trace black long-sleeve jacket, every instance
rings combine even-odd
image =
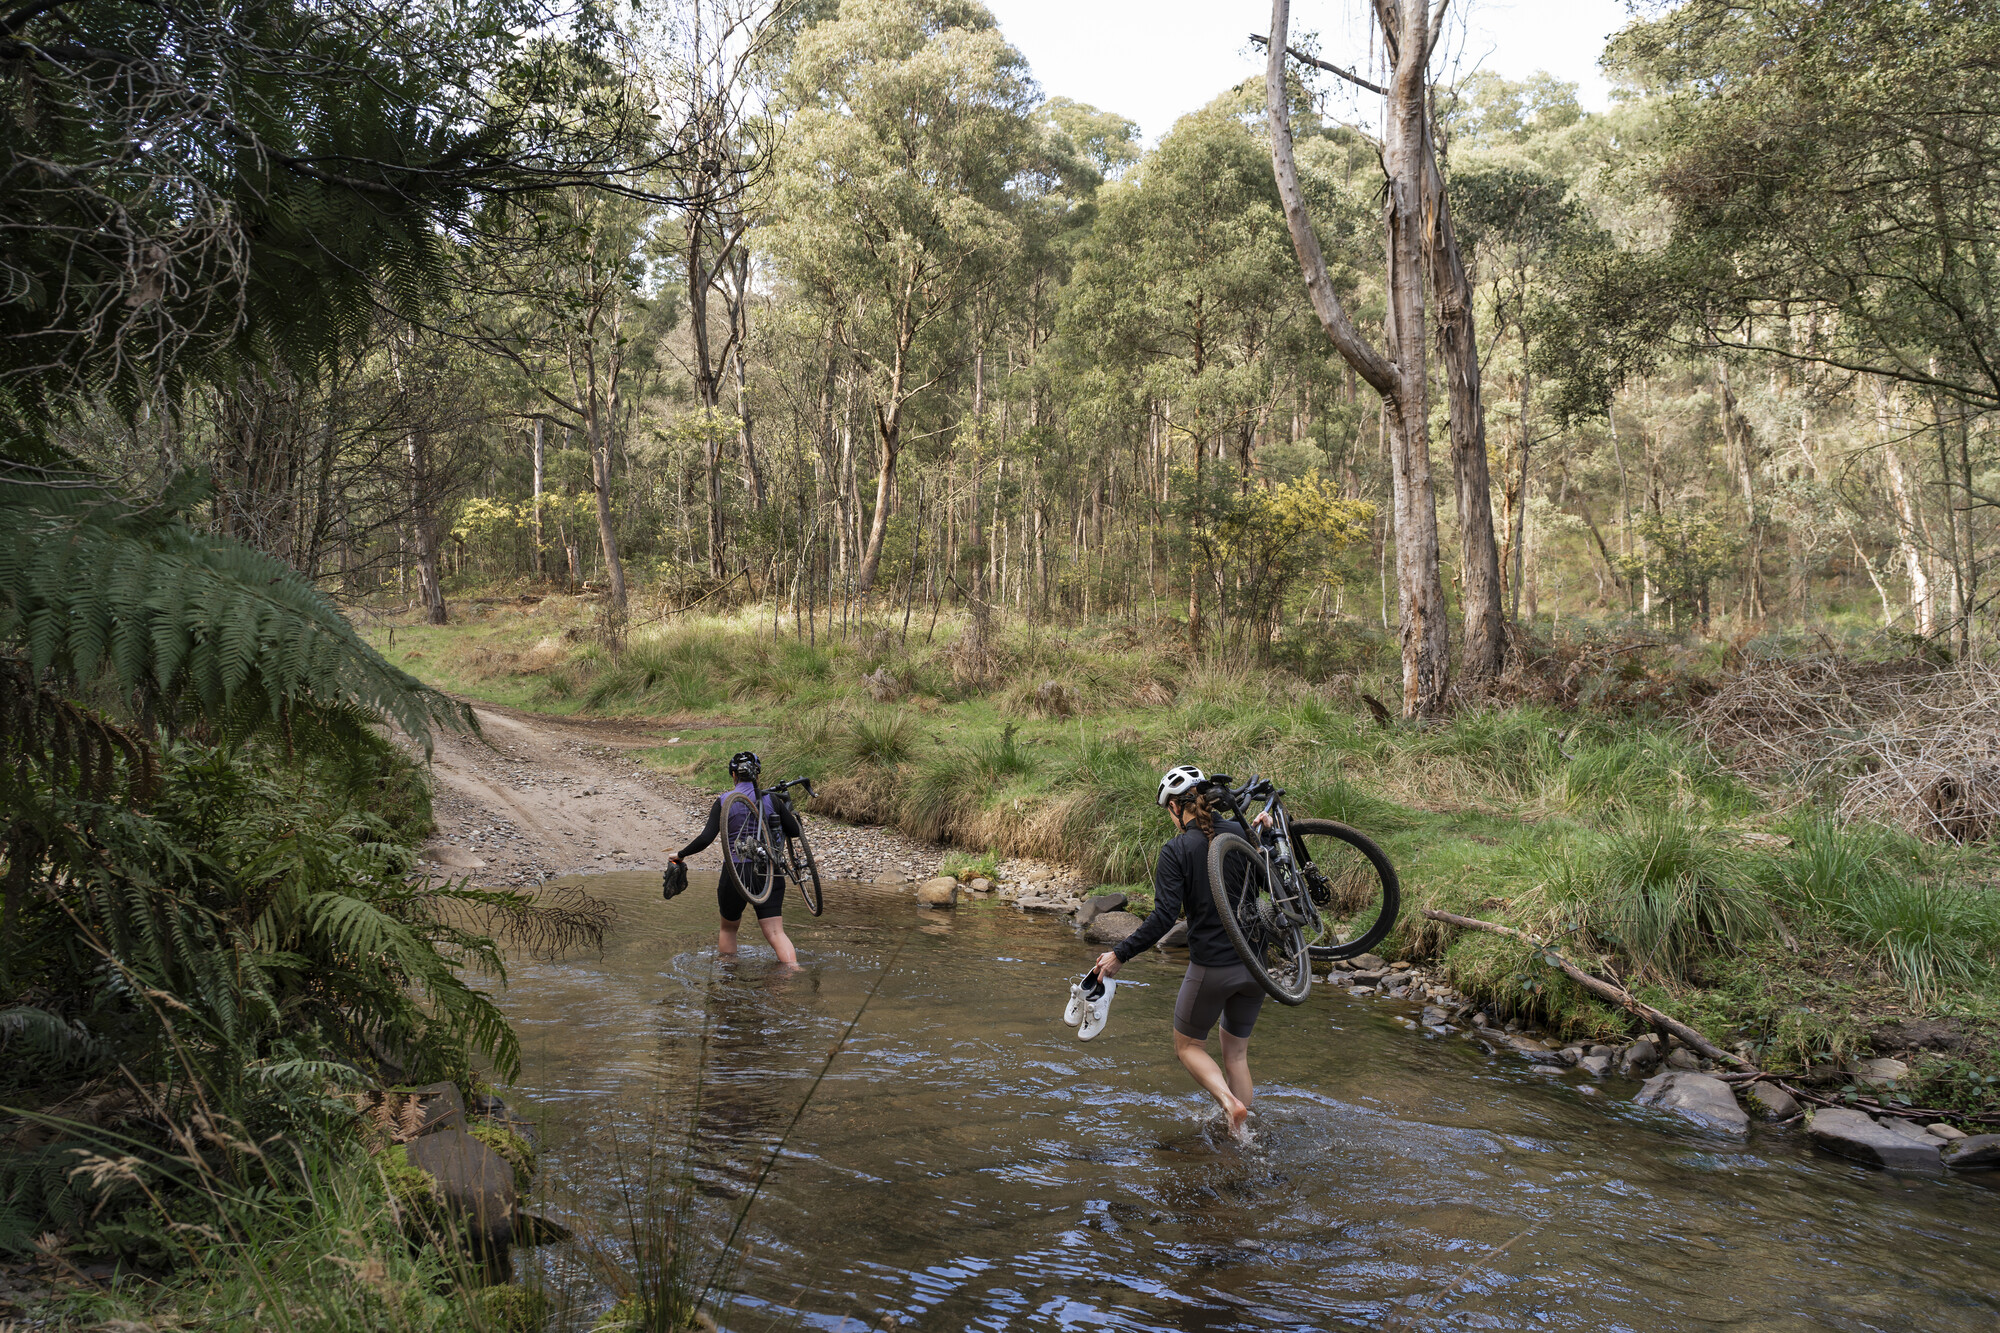
[[[1205,966],[1232,966],[1242,962],[1216,913],[1210,888],[1208,838],[1191,826],[1163,846],[1156,861],[1153,910],[1137,930],[1112,948],[1122,963],[1152,947],[1185,911],[1189,922],[1188,940],[1191,962]],[[1214,830],[1247,836],[1242,825],[1232,820],[1216,820]]]
[[[678,854],[681,860],[704,850],[719,836],[722,798],[730,793],[723,793],[712,801],[704,828]],[[780,828],[786,836],[799,836],[800,826],[796,815],[788,806],[778,806],[774,804],[769,807],[776,812]]]

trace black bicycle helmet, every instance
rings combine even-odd
[[[761,774],[761,762],[756,753],[748,751],[738,753],[731,757],[728,768],[731,778],[747,778],[753,781]]]

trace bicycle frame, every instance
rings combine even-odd
[[[1300,927],[1313,927],[1319,914],[1295,864],[1290,818],[1283,803],[1284,790],[1255,775],[1239,787],[1231,788],[1228,775],[1214,775],[1207,781],[1212,794],[1219,796],[1229,813],[1251,831],[1274,884],[1282,887],[1283,897],[1273,900]],[[1268,829],[1257,826],[1256,817],[1269,813],[1273,823]],[[1263,805],[1256,815],[1248,814],[1248,804],[1262,799]]]

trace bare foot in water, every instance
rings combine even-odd
[[[1247,1118],[1249,1114],[1249,1107],[1232,1096],[1223,1108],[1228,1121],[1231,1137],[1239,1139],[1244,1137]]]

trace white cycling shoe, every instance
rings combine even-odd
[[[1110,1006],[1117,982],[1113,979],[1100,977],[1096,979],[1099,987],[1095,994],[1085,990],[1082,1019],[1078,1031],[1079,1039],[1087,1041],[1099,1034],[1108,1023]]]
[[[1067,1004],[1063,1014],[1063,1023],[1074,1028],[1082,1021],[1089,1001],[1083,982],[1072,983]]]

